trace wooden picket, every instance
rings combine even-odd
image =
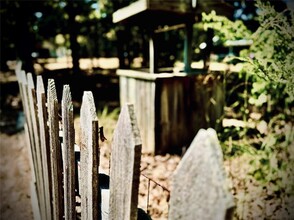
[[[82,219],[87,220],[96,219],[101,216],[101,210],[99,210],[100,200],[99,202],[98,190],[99,182],[98,177],[99,169],[98,171],[99,163],[99,143],[98,130],[99,128],[93,96],[91,92],[84,92],[83,97],[80,115],[81,121],[81,141],[80,145],[81,149],[81,187],[81,208],[82,206],[81,215]]]
[[[62,118],[63,140],[63,148],[62,146],[63,152],[62,151],[63,159],[63,172],[64,194],[64,200],[65,220],[72,220],[76,219],[75,202],[75,168],[74,145],[74,130],[73,107],[70,89],[69,85],[65,85],[63,89],[62,104]]]
[[[55,83],[53,79],[49,79],[48,82],[47,94],[48,102],[47,100],[48,110],[48,118],[49,130],[50,156],[51,165],[52,191],[52,201],[53,213],[52,211],[53,219],[56,220],[63,219],[63,198],[62,177],[62,157],[60,144],[59,137],[59,129],[58,106],[58,102],[56,90]]]
[[[134,111],[134,106],[130,104],[126,104],[122,109],[118,120],[116,129],[115,129],[113,138],[111,159],[110,174],[110,194],[109,219],[113,220],[120,219],[127,219],[136,220],[137,218],[138,192],[140,171],[141,149],[142,147],[140,133],[138,128]]]
[[[202,219],[206,220],[215,219],[229,219],[230,217],[233,206],[233,198],[227,186],[227,181],[223,165],[223,157],[220,145],[218,141],[216,132],[212,129],[201,129],[196,136],[175,171],[172,183],[173,187],[171,192],[169,216],[169,220],[179,220]]]
[[[72,220],[80,218],[86,220],[98,219],[123,220],[138,220],[138,197],[142,143],[133,104],[125,104],[122,108],[113,137],[110,162],[110,178],[109,189],[102,188],[99,181],[99,142],[100,130],[92,92],[84,91],[80,115],[80,152],[75,152],[75,143],[74,112],[71,94],[69,85],[64,85],[60,109],[59,108],[54,79],[48,79],[47,94],[47,99],[42,76],[37,76],[37,86],[35,87],[32,74],[17,70],[17,76],[26,119],[25,129],[31,154],[32,178],[32,202],[35,219],[54,220]],[[215,131],[210,129],[206,131],[202,130],[197,135],[176,170],[172,183],[169,219],[228,219],[228,214],[233,206],[233,200],[226,187],[226,179],[223,168],[222,155]],[[77,213],[76,206],[76,196],[81,196],[81,213]],[[76,168],[78,158],[76,153],[80,153],[80,169]]]
[[[44,196],[46,219],[50,220],[51,219],[52,219],[51,215],[52,211],[51,204],[51,176],[50,163],[51,165],[50,158],[49,135],[47,123],[48,117],[46,106],[45,90],[44,87],[43,80],[41,76],[37,76],[37,99],[38,115],[39,123],[40,145],[42,158],[40,159],[42,160],[44,187]]]

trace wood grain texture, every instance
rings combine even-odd
[[[27,115],[26,110],[24,103],[24,99],[25,101],[23,91],[22,75],[22,71],[21,69],[17,70],[17,68],[15,71],[18,83],[20,95],[21,97],[23,108],[23,110],[26,116],[26,113]]]
[[[31,180],[30,187],[31,204],[32,206],[33,216],[35,220],[40,219],[41,219],[41,216],[39,206],[37,191],[36,183],[32,181]]]
[[[124,219],[137,220],[137,215],[138,193],[140,170],[141,151],[142,145],[139,128],[138,127],[134,111],[134,106],[130,104],[126,104],[122,108],[113,137],[111,156],[110,177],[110,198],[109,219],[113,220],[120,219]]]
[[[88,91],[84,91],[81,109],[80,114],[81,136],[81,140],[80,144],[81,150],[81,184],[81,218],[85,220],[97,219],[101,219],[101,210],[99,209],[101,201],[99,201],[98,189],[99,189],[98,185],[99,161],[99,138],[98,134],[99,128],[95,105],[92,93]]]
[[[169,216],[169,220],[180,220],[201,219],[205,220],[216,219],[226,219],[228,211],[234,206],[233,197],[228,188],[228,179],[227,179],[223,163],[223,157],[221,147],[218,141],[216,132],[212,129],[205,130],[201,129],[196,136],[191,145],[180,162],[173,176],[172,183],[172,187],[170,203]]]
[[[40,210],[37,193],[36,181],[33,177],[30,184],[31,192],[31,200],[32,208],[34,219],[40,219]],[[30,147],[28,150],[30,165],[32,172],[34,172],[33,169],[34,167],[32,153]],[[26,141],[28,143],[30,142],[29,138],[29,134],[27,124],[24,125],[24,126]]]
[[[58,103],[56,90],[55,83],[53,79],[49,79],[48,82],[47,94],[48,116],[49,131],[50,135],[49,134],[50,154],[51,167],[52,189],[52,204],[53,210],[52,215],[54,220],[62,220],[64,211],[63,200],[62,171],[62,159],[61,148],[59,138],[59,130],[58,107]]]
[[[74,132],[73,109],[72,99],[69,85],[64,85],[63,89],[62,102],[62,117],[63,139],[63,170],[64,192],[65,220],[72,220],[76,219],[75,202],[75,165],[74,144],[74,140],[75,136]]]
[[[143,150],[142,148],[143,152],[155,153],[155,137],[156,139],[155,130],[155,111],[156,83],[153,81],[149,81],[138,79],[120,76],[120,105],[122,106],[127,103],[133,103],[137,118],[138,126],[140,130],[141,134]]]
[[[37,102],[35,86],[31,72],[27,74],[28,92],[29,109],[30,113],[32,122],[32,126],[34,137],[34,143],[36,154],[36,161],[35,166],[37,166],[37,173],[36,173],[38,181],[37,182],[38,195],[40,207],[41,215],[42,219],[46,219],[46,209],[45,200],[44,185],[43,170],[42,155],[40,143],[39,121],[38,117],[37,106]]]
[[[40,144],[42,159],[43,172],[44,186],[44,190],[46,214],[46,218],[49,220],[53,219],[52,218],[51,194],[51,190],[52,186],[51,186],[50,157],[49,134],[49,129],[47,124],[48,116],[46,105],[46,101],[45,92],[42,76],[37,76],[37,98],[38,114],[39,122]]]
[[[19,77],[20,77],[21,85],[21,89],[23,96],[23,105],[25,112],[27,128],[29,139],[29,144],[30,150],[32,153],[32,157],[33,167],[31,167],[32,169],[32,175],[33,181],[37,182],[37,178],[36,174],[38,173],[37,170],[38,167],[34,165],[37,163],[36,155],[36,151],[35,146],[33,129],[30,111],[29,105],[28,90],[27,77],[25,71],[21,71]]]
[[[143,147],[143,152],[156,153],[164,153],[172,151],[180,152],[182,147],[187,147],[191,142],[199,129],[208,127],[217,128],[219,119],[223,114],[223,109],[225,101],[224,88],[224,84],[220,73],[216,73],[204,75],[191,75],[167,74],[163,73],[159,74],[148,74],[137,71],[119,70],[120,82],[120,105],[122,106],[126,103],[133,103],[137,114],[138,125],[141,131]]]

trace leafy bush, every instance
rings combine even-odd
[[[204,14],[203,21],[207,23],[205,27],[214,29],[216,34],[220,35],[223,43],[226,40],[235,40],[244,38],[252,40],[252,44],[249,49],[241,52],[239,57],[235,57],[244,64],[243,70],[238,74],[231,73],[226,75],[227,95],[227,109],[225,117],[233,118],[242,122],[242,126],[235,125],[230,127],[225,127],[220,135],[220,139],[222,143],[225,158],[229,159],[235,156],[246,155],[250,158],[250,170],[248,174],[248,178],[253,178],[259,182],[262,187],[268,187],[269,183],[274,186],[273,191],[280,196],[294,194],[294,122],[293,117],[294,111],[294,98],[293,94],[294,90],[294,31],[294,13],[288,9],[278,13],[268,2],[257,1],[256,5],[259,10],[258,18],[260,25],[256,32],[252,34],[246,28],[241,21],[233,22],[224,17],[218,16],[213,13],[208,15]]]
[[[294,73],[293,75],[294,67],[294,31],[293,33],[294,25],[294,12],[287,9],[281,12],[275,11],[274,7],[269,4],[269,2],[263,4],[261,1],[257,1],[257,6],[260,10],[258,18],[260,25],[256,32],[252,36],[253,43],[248,54],[248,51],[243,53],[243,60],[247,62],[248,71],[258,74],[260,77],[270,81],[275,84],[281,84],[285,85],[285,92],[289,95],[290,101],[294,101],[293,91],[294,93]],[[284,92],[281,90],[280,94]]]

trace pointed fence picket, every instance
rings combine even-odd
[[[122,108],[113,137],[110,162],[110,178],[109,189],[105,190],[99,182],[99,143],[100,130],[92,92],[84,91],[80,115],[80,126],[81,136],[79,146],[81,150],[76,152],[73,104],[69,84],[63,87],[61,105],[59,105],[54,80],[49,78],[46,91],[41,76],[37,76],[37,86],[35,87],[32,74],[17,69],[16,73],[26,119],[25,129],[31,157],[32,175],[32,202],[35,219],[49,220],[76,219],[91,220],[95,219],[126,220],[136,220],[138,216],[138,196],[142,142],[135,114],[134,106],[126,103]],[[172,183],[169,219],[227,219],[229,211],[233,206],[232,198],[226,187],[226,178],[223,170],[222,155],[215,131],[210,129],[206,131],[202,130],[198,133],[176,170]],[[81,196],[81,213],[77,212],[76,197]]]
[[[59,129],[58,106],[58,102],[56,90],[55,83],[53,79],[48,80],[47,96],[48,102],[47,100],[48,115],[49,137],[50,152],[51,170],[51,175],[52,183],[51,181],[52,187],[51,185],[52,193],[52,204],[53,210],[52,215],[54,220],[58,220],[63,218],[63,190],[62,183],[63,179],[62,174],[62,158],[60,142],[59,137]]]
[[[99,182],[98,178],[99,168],[99,142],[98,131],[99,129],[94,100],[91,92],[84,92],[81,109],[80,115],[81,121],[81,141],[80,145],[81,149],[81,164],[80,162],[81,170],[81,185],[82,183],[81,191],[81,215],[82,219],[98,219],[98,216],[101,216],[101,212],[98,207],[99,207],[100,203],[98,195],[99,191],[98,188]]]
[[[109,219],[125,219],[136,220],[137,217],[138,194],[140,171],[141,149],[142,147],[140,134],[135,115],[133,105],[127,104],[122,108],[122,110],[118,120],[116,129],[115,129],[113,138],[111,159],[110,178],[110,194]]]
[[[222,163],[223,161],[221,148],[217,138],[216,132],[212,129],[201,129],[196,136],[178,166],[174,174],[172,183],[173,185],[173,189],[171,193],[170,203],[169,218],[171,220],[180,220],[201,219],[205,220],[216,219],[229,219],[233,205],[233,198],[227,186],[227,181],[224,168]]]
[[[70,89],[69,85],[65,85],[63,89],[62,104],[62,119],[63,141],[62,147],[63,163],[63,172],[64,194],[64,200],[65,220],[72,220],[76,219],[75,202],[75,164],[74,141],[74,124],[73,111],[73,107]]]
[[[45,209],[46,219],[52,219],[51,215],[52,211],[51,202],[51,176],[50,163],[51,165],[50,158],[49,135],[47,123],[48,117],[47,109],[46,108],[45,91],[42,77],[41,76],[37,76],[37,101],[38,115],[39,123],[40,145],[41,151],[42,159],[41,157],[42,162],[44,186],[44,197]]]

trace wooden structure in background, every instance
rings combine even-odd
[[[195,75],[189,75],[184,73],[172,74],[168,73],[156,74],[152,74],[131,70],[118,70],[117,73],[120,77],[120,100],[121,106],[128,102],[133,103],[135,108],[139,127],[141,131],[143,152],[164,153],[172,151],[180,151],[179,146],[188,147],[197,132],[200,128],[217,127],[217,119],[221,117],[223,113],[224,99],[224,85],[222,82],[221,74]]]
[[[202,89],[196,71],[191,69],[192,55],[192,42],[193,24],[199,20],[202,12],[209,12],[214,9],[218,14],[232,16],[232,7],[226,4],[222,1],[188,0],[171,0],[167,1],[149,0],[139,0],[113,13],[113,21],[131,26],[139,25],[146,29],[149,34],[149,71],[122,70],[122,69],[117,70],[120,80],[120,103],[122,105],[128,102],[134,103],[138,118],[138,123],[142,133],[143,151],[154,153],[164,153],[170,151],[174,148],[178,152],[182,146],[188,146],[199,128],[215,127],[215,124],[207,117],[200,118],[202,115],[207,116],[213,111],[217,113],[211,118],[217,118],[221,116],[224,99],[221,81],[216,81],[211,89],[213,92],[204,93],[208,88]],[[157,47],[158,41],[156,35],[162,32],[178,29],[179,28],[185,28],[184,52],[184,73],[162,73],[157,66],[158,60]],[[212,110],[205,107],[207,101],[213,101]],[[208,98],[206,101],[197,96],[203,96]],[[205,70],[198,70],[197,73],[205,73]],[[196,102],[200,100],[204,102]]]

